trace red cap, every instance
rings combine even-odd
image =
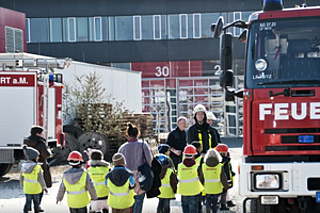
[[[193,155],[197,154],[196,148],[192,145],[187,145],[184,149],[183,153],[186,154]]]
[[[216,150],[219,152],[228,152],[228,146],[225,144],[220,144],[216,146]]]
[[[69,155],[67,159],[67,161],[79,161],[83,162],[83,159],[81,153],[77,151],[72,151]]]

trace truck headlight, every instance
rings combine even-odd
[[[275,190],[280,189],[280,174],[255,174],[254,178],[255,180],[255,189],[260,190]]]

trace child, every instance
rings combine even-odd
[[[216,149],[220,154],[222,157],[222,161],[224,172],[225,172],[228,183],[228,188],[232,188],[233,186],[233,182],[235,174],[232,170],[231,162],[231,159],[228,153],[228,146],[225,144],[219,144],[216,148]],[[227,201],[228,194],[228,190],[223,190],[225,191],[221,194],[221,198],[220,200],[221,206],[220,210],[229,210],[228,206],[229,207],[233,207],[236,205],[230,200]]]
[[[110,191],[108,199],[108,205],[112,207],[112,213],[130,213],[130,210],[134,203],[135,202],[133,189],[135,185],[133,175],[130,170],[125,167],[126,163],[124,155],[120,153],[116,153],[112,158],[113,163],[114,167],[112,171],[107,174],[105,183]]]
[[[174,165],[172,161],[169,156],[170,154],[170,148],[167,144],[163,144],[157,147],[160,154],[156,156],[156,159],[160,162],[162,167],[160,175],[161,183],[160,192],[162,193],[158,196],[159,200],[159,203],[157,209],[157,213],[169,213],[170,211],[170,201],[171,199],[175,199],[175,194],[177,190],[177,178],[176,173],[174,169]]]
[[[106,176],[109,172],[109,164],[105,161],[103,159],[103,154],[100,150],[94,149],[93,148],[90,152],[90,159],[88,164],[90,167],[88,168],[88,172],[94,183],[94,184],[97,194],[98,199],[96,200],[92,200],[91,203],[91,211],[93,211],[97,213],[100,212],[107,213],[108,211],[107,198],[108,200],[109,190],[105,184],[105,178]]]
[[[66,170],[63,174],[63,179],[60,185],[56,200],[57,205],[63,198],[65,191],[67,191],[67,202],[69,207],[70,213],[87,213],[87,206],[90,202],[90,194],[92,200],[96,200],[97,198],[96,190],[95,190],[93,182],[88,172],[82,168],[81,169],[81,164],[83,160],[81,153],[77,151],[72,151],[69,155],[67,160],[72,167]]]
[[[182,209],[184,213],[198,213],[198,206],[199,194],[203,191],[203,187],[199,179],[198,169],[198,165],[194,159],[196,154],[197,154],[196,149],[193,145],[187,145],[184,150],[184,156],[185,158],[182,163],[178,164],[178,181],[179,179],[177,193],[181,194]]]
[[[210,213],[210,209],[211,209],[213,213],[217,213],[217,201],[218,197],[223,191],[223,189],[227,189],[228,185],[226,177],[222,167],[224,166],[219,162],[221,161],[221,157],[219,153],[214,149],[209,149],[206,154],[204,158],[204,162],[202,165],[202,167],[200,175],[200,179],[204,184],[204,190],[206,194],[206,213]]]
[[[40,195],[43,191],[47,193],[48,193],[43,175],[43,172],[41,166],[37,163],[39,159],[39,152],[35,149],[30,147],[24,146],[23,145],[23,149],[27,159],[27,161],[22,164],[20,175],[20,184],[23,188],[26,198],[26,202],[23,211],[25,212],[23,213],[28,213],[29,210],[31,210],[31,205],[33,200],[34,208],[34,212],[36,213],[40,212],[39,209]]]

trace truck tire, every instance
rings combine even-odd
[[[251,213],[272,213],[272,209],[271,206],[267,205],[263,205],[260,203],[260,199],[251,199],[250,212]]]
[[[12,164],[0,164],[0,177],[1,177],[8,173],[10,170],[12,166]]]

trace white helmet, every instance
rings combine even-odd
[[[211,112],[207,112],[206,117],[207,115],[207,120],[210,119],[211,120],[215,120],[216,118],[216,116]]]
[[[206,113],[207,110],[206,109],[204,105],[200,104],[196,105],[196,107],[194,109],[193,113],[194,115],[198,112],[202,112]]]

